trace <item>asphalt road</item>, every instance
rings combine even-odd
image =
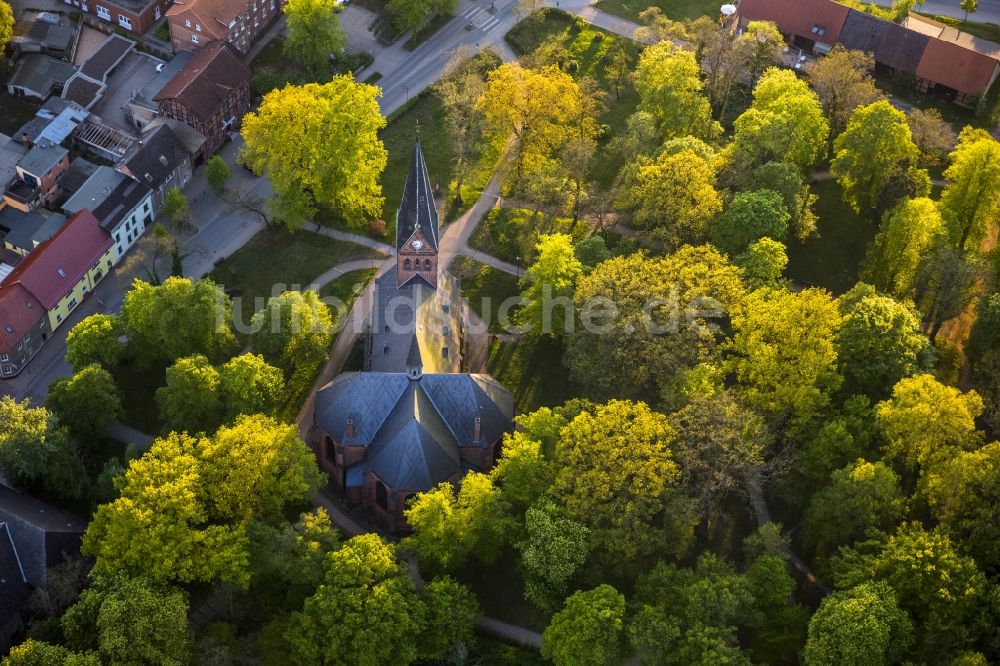
[[[922,7],[918,6],[914,8],[920,12],[938,15],[948,16],[960,19],[965,18],[965,12],[960,7],[960,0],[927,0]],[[970,21],[1000,24],[1000,0],[979,0],[979,5],[977,11],[969,16]],[[892,0],[874,0],[877,5],[888,7],[892,5]]]

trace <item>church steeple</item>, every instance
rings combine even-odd
[[[413,153],[401,203],[396,216],[397,284],[402,285],[419,276],[432,287],[437,286],[439,220],[424,156],[418,137],[415,143]]]

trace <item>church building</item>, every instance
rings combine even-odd
[[[364,372],[342,373],[317,393],[312,440],[320,463],[346,501],[363,505],[395,530],[405,527],[404,511],[408,499],[443,482],[458,483],[468,470],[487,471],[494,465],[503,435],[513,430],[514,404],[513,395],[489,375],[463,372],[464,304],[457,280],[439,264],[439,219],[419,139],[415,146],[402,200],[396,219],[396,266],[376,278],[369,347]]]

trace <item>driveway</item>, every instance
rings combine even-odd
[[[134,91],[140,90],[156,76],[155,66],[162,61],[148,55],[131,51],[109,77],[107,82],[108,86],[104,95],[91,110],[99,116],[108,124],[136,135],[138,131],[126,120],[125,109]]]

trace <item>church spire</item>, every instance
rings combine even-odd
[[[430,181],[419,138],[419,128],[401,203],[396,216],[396,249],[400,250],[418,229],[432,249],[438,250],[438,216]]]

